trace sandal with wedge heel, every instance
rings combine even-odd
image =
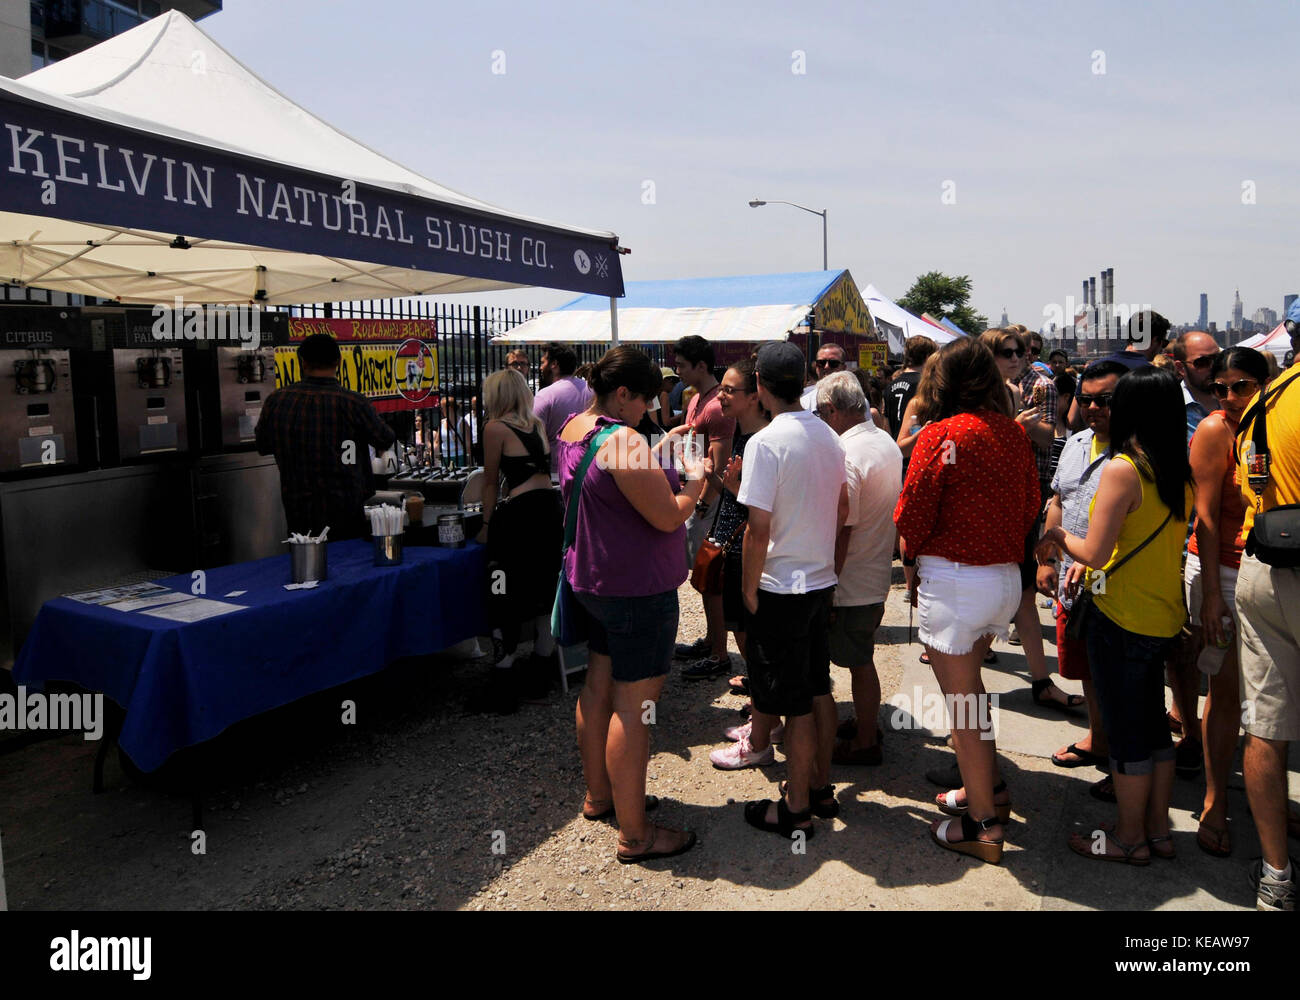
[[[979,839],[979,834],[1001,824],[996,816],[981,820],[974,820],[967,814],[962,814],[959,819],[962,831],[962,840],[951,842],[947,839],[947,832],[954,819],[947,819],[940,822],[937,828],[931,827],[930,833],[933,841],[944,849],[971,856],[990,864],[1000,864],[1005,840],[1001,838],[995,841],[983,841]]]
[[[960,789],[954,789],[935,797],[936,804],[941,811],[947,815],[959,817],[967,814],[969,805],[958,805],[957,796]],[[1009,800],[1005,803],[994,803],[995,815],[1000,823],[1006,824],[1010,819],[1013,804]],[[1007,787],[1004,781],[999,783],[992,789],[995,797],[1007,792]]]
[[[773,803],[769,800],[757,800],[749,802],[744,806],[744,817],[746,822],[757,829],[778,834],[789,839],[796,830],[803,833],[808,840],[815,835],[815,828],[811,822],[813,811],[811,807],[798,812],[791,812],[783,796],[775,802],[777,809],[777,820],[774,824],[766,819],[767,810]],[[811,824],[806,827],[796,825],[805,822]]]

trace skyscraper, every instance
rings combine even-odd
[[[1234,301],[1232,313],[1231,329],[1239,331],[1243,329],[1243,316],[1244,310],[1239,293],[1239,289],[1234,289]]]
[[[32,0],[28,5],[19,0],[0,0],[0,74],[17,78],[124,32],[168,10],[176,9],[197,20],[221,10],[222,0],[87,0]]]
[[[1203,331],[1207,329],[1208,321],[1208,297],[1206,293],[1200,293],[1200,308],[1196,328]]]

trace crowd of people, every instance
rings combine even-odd
[[[1128,348],[1076,368],[1024,326],[994,329],[938,347],[921,336],[906,341],[900,370],[875,378],[849,368],[842,346],[821,345],[810,373],[803,351],[789,342],[763,344],[753,357],[719,371],[711,345],[696,336],[677,341],[670,370],[633,346],[611,348],[583,377],[569,348],[547,347],[548,384],[533,398],[515,358],[484,384],[485,540],[491,569],[504,570],[505,593],[492,596],[496,679],[485,707],[506,711],[554,674],[558,622],[588,642],[587,670],[576,712],[589,818],[617,817],[619,862],[674,856],[693,847],[696,835],[652,822],[656,799],[645,792],[649,745],[646,705],[656,703],[676,658],[685,681],[721,678],[751,701],[746,724],[730,728],[710,761],[724,771],[772,764],[782,744],[787,772],[780,799],[744,805],[746,823],[784,837],[813,837],[816,819],[838,815],[832,767],[881,765],[885,756],[874,648],[898,556],[925,654],[949,705],[982,705],[994,637],[1022,644],[1036,705],[1088,718],[1087,734],[1051,756],[1060,768],[1092,766],[1105,773],[1091,794],[1116,804],[1115,822],[1068,843],[1082,857],[1142,866],[1174,857],[1168,813],[1175,774],[1206,776],[1197,845],[1220,858],[1234,850],[1225,788],[1243,729],[1243,776],[1264,855],[1254,874],[1259,909],[1294,910],[1296,875],[1286,845],[1300,825],[1287,803],[1286,752],[1300,729],[1300,553],[1294,549],[1300,500],[1300,389],[1287,392],[1300,373],[1246,347],[1221,350],[1209,335],[1193,331],[1170,341],[1168,321],[1149,311],[1130,322]],[[986,711],[950,713],[956,767],[926,775],[942,787],[930,836],[939,847],[997,863],[1013,808]],[[705,634],[678,644],[678,589],[689,575],[701,594]],[[1039,619],[1040,596],[1053,608],[1060,675],[1082,684],[1083,696],[1065,694],[1051,679]],[[849,671],[854,714],[841,722],[831,694],[831,662]],[[533,652],[521,665],[517,650],[526,627],[535,633]],[[732,674],[728,635],[740,651],[745,671]],[[1209,687],[1203,714],[1197,710],[1203,674]],[[1300,343],[1300,308],[1287,324]]]

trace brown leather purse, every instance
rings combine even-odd
[[[720,546],[713,538],[706,538],[702,543],[697,553],[691,573],[690,582],[693,588],[705,595],[720,595],[723,591],[723,574],[727,553],[731,546],[744,530],[746,523],[742,521],[733,532],[732,536]]]

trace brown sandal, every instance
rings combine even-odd
[[[1228,828],[1217,829],[1203,823],[1198,826],[1197,837],[1197,844],[1203,852],[1212,856],[1222,858],[1229,857],[1232,852],[1231,837]]]
[[[696,834],[692,831],[686,831],[686,839],[678,848],[665,851],[654,851],[653,847],[657,840],[659,832],[669,828],[662,828],[653,823],[649,839],[642,841],[626,841],[619,837],[618,842],[619,848],[615,855],[620,864],[633,864],[659,858],[668,858],[684,854],[697,844]],[[642,846],[646,849],[634,854],[622,854],[622,848]]]
[[[1095,860],[1116,862],[1136,866],[1150,866],[1151,858],[1140,858],[1133,856],[1137,850],[1145,846],[1150,850],[1148,842],[1142,841],[1133,845],[1124,844],[1112,835],[1107,836],[1107,843],[1114,843],[1124,853],[1117,855],[1105,851],[1096,854],[1093,849],[1093,839],[1077,832],[1070,835],[1068,845],[1073,852],[1083,857]]]

